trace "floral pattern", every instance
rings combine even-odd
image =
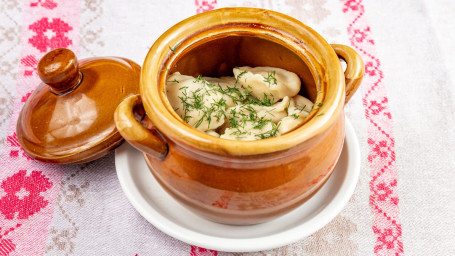
[[[37,0],[37,2],[34,2],[30,3],[31,8],[32,7],[36,7],[40,6],[51,10],[57,7],[57,3],[51,0]]]
[[[26,219],[38,212],[43,208],[47,206],[48,203],[40,193],[45,191],[52,187],[52,183],[48,179],[42,172],[34,171],[27,177],[27,170],[20,170],[20,171],[4,180],[1,184],[0,188],[2,188],[7,194],[0,199],[0,213],[2,213],[6,219],[13,219],[17,217],[19,219]]]
[[[401,231],[400,229],[397,233],[394,229],[390,228],[387,228],[381,231],[378,227],[374,226],[373,225],[373,229],[374,233],[378,235],[377,240],[377,242],[374,248],[374,252],[377,253],[381,250],[385,250],[386,249],[390,250],[396,248],[400,248],[404,247],[400,239],[401,235]]]
[[[368,122],[367,126],[369,151],[368,158],[370,170],[370,194],[369,201],[372,214],[373,229],[376,239],[374,253],[380,255],[402,255],[404,252],[403,248],[399,206],[397,192],[397,171],[395,153],[395,143],[392,118],[389,107],[386,88],[384,84],[384,75],[376,51],[371,29],[365,15],[365,10],[362,0],[342,0],[344,12],[349,24],[347,29],[351,44],[363,58],[367,66],[361,89],[362,99],[365,110],[365,116]]]
[[[65,34],[73,29],[70,25],[59,18],[54,18],[50,23],[48,18],[42,18],[28,27],[37,34],[29,39],[29,43],[33,45],[37,49],[41,52],[45,52],[49,49],[61,48],[65,48],[72,44],[72,40],[68,38]],[[48,37],[47,32],[51,32],[55,33],[55,35]]]

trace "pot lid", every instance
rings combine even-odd
[[[67,49],[56,49],[46,54],[38,63],[38,73],[42,82],[33,93],[25,104],[18,119],[17,128],[17,136],[20,143],[25,152],[37,160],[52,163],[81,163],[97,159],[107,154],[123,142],[123,139],[115,127],[113,114],[118,104],[125,98],[131,95],[139,93],[140,66],[127,59],[115,57],[91,58],[78,61],[74,53]]]

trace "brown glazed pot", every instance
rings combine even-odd
[[[30,157],[43,162],[57,164],[71,164],[88,162],[106,155],[124,142],[123,138],[116,128],[113,117],[113,113],[122,100],[139,92],[140,66],[128,59],[116,57],[100,57],[83,59],[79,61],[74,53],[70,49],[59,48],[49,52],[40,59],[37,70],[42,83],[32,93],[23,107],[17,121],[17,137],[21,146]]]
[[[126,98],[116,110],[115,119],[118,130],[129,143],[144,152],[144,158],[153,175],[167,192],[189,209],[216,222],[239,225],[261,223],[286,213],[308,200],[329,178],[340,155],[344,139],[344,104],[357,89],[364,74],[363,61],[355,51],[345,45],[330,45],[315,31],[293,18],[273,11],[249,8],[226,8],[208,12],[191,17],[177,24],[164,33],[150,49],[144,63],[141,76],[140,95]],[[200,75],[216,77],[232,74],[234,66],[269,66],[282,68],[297,73],[302,82],[301,94],[312,100],[316,104],[303,125],[284,135],[257,141],[233,141],[210,136],[189,126],[175,113],[166,96],[166,82],[169,75],[177,71],[183,74],[195,76]],[[149,121],[146,128],[134,118],[133,109],[143,104]],[[338,58],[343,58],[348,64],[344,74]]]

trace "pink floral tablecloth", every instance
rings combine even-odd
[[[377,1],[357,0],[178,0],[140,0],[136,1],[98,0],[1,0],[0,5],[0,255],[189,255],[193,256],[230,255],[455,255],[455,75],[455,2],[451,0],[432,1],[428,0]],[[113,153],[101,159],[82,165],[49,165],[32,160],[21,149],[15,133],[17,117],[22,106],[39,82],[36,70],[37,61],[49,50],[61,47],[71,48],[80,58],[96,56],[123,56],[141,64],[150,46],[164,31],[177,22],[197,13],[228,6],[244,6],[266,8],[290,15],[313,27],[329,42],[351,45],[363,56],[365,63],[365,77],[360,89],[346,106],[346,111],[359,139],[362,157],[360,178],[353,196],[343,211],[325,227],[312,235],[290,245],[262,252],[232,253],[210,250],[187,244],[166,235],[150,224],[136,212],[123,193],[116,175]]]

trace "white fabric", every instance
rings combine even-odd
[[[343,10],[345,2],[362,3],[370,27],[369,35],[374,41],[374,47],[384,75],[382,82],[387,93],[388,107],[392,117],[397,176],[396,190],[402,231],[403,255],[455,255],[455,19],[455,4],[453,0],[415,0],[387,1],[291,0],[273,1],[269,0],[169,1],[147,0],[128,1],[86,0],[81,2],[80,31],[71,33],[81,33],[78,59],[96,56],[120,56],[128,58],[141,65],[152,43],[172,25],[196,13],[198,3],[205,2],[217,7],[251,6],[272,9],[293,16],[316,30],[330,43],[351,44],[346,16]],[[162,233],[138,214],[121,190],[115,171],[114,153],[88,164],[67,166],[59,186],[53,210],[48,205],[40,214],[48,214],[51,218],[44,244],[25,244],[31,248],[43,248],[42,253],[49,255],[216,255],[216,253],[197,249]],[[373,227],[375,221],[370,202],[371,182],[369,154],[372,149],[369,143],[369,126],[360,88],[344,109],[353,126],[359,139],[362,158],[360,178],[353,196],[347,206],[333,221],[313,235],[291,245],[263,252],[237,253],[217,252],[218,255],[376,255],[387,255],[383,251],[374,249],[381,242]],[[10,146],[8,126],[16,121],[12,108],[13,101],[26,94],[15,90],[21,53],[19,30],[8,35],[8,29],[18,28],[22,14],[14,0],[0,3],[0,67],[0,155],[8,154],[11,148],[20,153],[18,146]],[[12,255],[18,255],[7,242],[14,243],[18,252],[22,245],[5,232],[9,227],[0,219],[0,249],[10,250]],[[33,225],[21,234],[34,234]],[[6,195],[6,189],[0,188],[0,199]],[[5,173],[6,164],[0,163],[0,172]],[[0,185],[7,179],[1,174]],[[44,0],[37,3],[53,2]]]

